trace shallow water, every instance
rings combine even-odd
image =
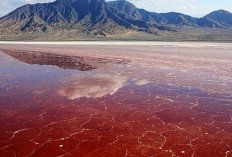
[[[218,156],[232,156],[232,96],[231,61],[212,60],[185,58],[164,58],[152,58],[148,60],[114,60],[106,58],[88,58],[77,56],[69,56],[45,53],[12,51],[5,51],[0,53],[0,156],[118,156],[202,156],[207,157]]]

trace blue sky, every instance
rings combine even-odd
[[[215,10],[224,9],[229,11],[232,12],[232,0],[127,0],[129,1],[136,5],[137,7],[146,9],[147,10],[155,12],[174,12],[172,11],[184,13],[192,16],[199,17],[200,17],[210,12]],[[0,4],[1,8],[0,13],[0,17],[6,14],[20,6],[30,3],[30,4],[35,3],[41,3],[55,1],[53,0],[0,0]]]

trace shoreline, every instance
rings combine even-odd
[[[3,44],[10,45],[108,45],[119,46],[123,45],[134,46],[164,46],[191,47],[207,47],[224,46],[228,46],[232,48],[232,43],[226,42],[211,42],[203,41],[205,42],[191,41],[175,41],[177,42],[169,41],[0,41],[0,45],[5,45]]]

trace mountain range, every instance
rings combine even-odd
[[[229,40],[232,33],[232,13],[224,10],[215,11],[201,18],[195,18],[184,14],[172,12],[168,13],[161,13],[149,12],[143,9],[139,9],[131,3],[124,0],[106,2],[103,0],[57,0],[54,2],[48,3],[28,4],[16,9],[0,19],[0,40],[53,40],[102,39],[172,39],[192,39],[189,37],[200,39],[199,36],[203,39],[208,37],[210,39],[219,35],[219,41],[222,37],[229,36],[225,39]]]
[[[174,25],[179,27],[182,26],[198,27],[219,28],[225,28],[231,25],[229,19],[232,20],[231,16],[228,20],[221,21],[223,20],[220,20],[220,16],[227,16],[227,15],[222,13],[226,13],[224,12],[230,13],[222,10],[211,13],[212,14],[216,14],[213,16],[207,15],[204,17],[200,18],[196,18],[183,14],[174,12],[166,13],[161,13],[149,12],[143,9],[139,9],[131,3],[123,0],[118,0],[120,1],[116,1],[108,2],[109,5],[126,14],[129,15],[134,18],[140,20],[147,22],[156,23],[164,25]],[[232,15],[231,12],[230,15]]]

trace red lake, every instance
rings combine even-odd
[[[139,44],[133,43],[125,44],[112,42],[103,44],[72,44],[68,45],[62,44],[47,45],[27,44],[0,44],[0,157],[56,157],[137,157],[167,157],[171,156],[192,157],[232,157],[232,44],[187,43],[148,44]]]

